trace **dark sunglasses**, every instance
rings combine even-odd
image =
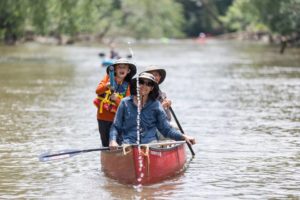
[[[151,81],[146,81],[142,79],[139,79],[139,84],[141,85],[145,85],[150,87],[154,86],[153,82]]]

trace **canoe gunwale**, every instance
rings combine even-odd
[[[104,151],[106,152],[104,153],[108,153],[112,153],[110,154],[118,153],[123,151],[124,153],[124,148],[133,148],[139,146],[140,146],[141,149],[149,148],[149,150],[159,151],[163,152],[164,151],[169,151],[179,147],[179,146],[184,145],[185,142],[183,141],[184,142],[170,143],[171,142],[163,143],[151,143],[150,145],[148,144],[143,144],[139,145],[135,144],[130,145],[121,147],[115,150]],[[159,147],[154,147],[157,146]]]
[[[173,146],[168,146],[154,147],[149,147],[149,150],[160,151],[160,152],[169,151],[179,147],[179,146],[184,145],[183,143],[181,144],[173,144]]]

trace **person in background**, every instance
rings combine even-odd
[[[138,106],[140,106],[141,109],[140,114],[140,144],[144,144],[153,142],[157,141],[156,128],[166,137],[179,141],[184,140],[190,144],[195,144],[195,139],[187,135],[183,135],[177,130],[172,127],[169,122],[161,104],[157,99],[159,92],[159,87],[153,75],[149,73],[144,72],[139,75],[139,83],[140,105],[138,104],[137,91],[137,81],[135,77],[131,82],[130,89],[131,95],[127,97],[123,98],[119,106],[113,123],[111,127],[110,134],[110,140],[109,147],[113,149],[117,148],[118,144],[117,139],[120,134],[122,135],[122,139],[121,144],[137,144],[137,122]]]
[[[155,78],[155,80],[159,85],[164,81],[166,76],[166,72],[165,69],[161,68],[157,66],[150,66],[146,68],[145,72],[151,73]],[[171,121],[171,113],[169,109],[171,105],[172,101],[167,98],[166,93],[159,90],[159,94],[158,99],[161,103],[167,115],[169,121]]]
[[[115,50],[115,45],[116,44],[112,43],[110,45],[110,54],[109,58],[112,59],[120,59],[119,53]]]
[[[97,98],[94,101],[95,106],[97,107],[97,117],[99,132],[103,147],[107,147],[109,144],[109,131],[114,118],[121,99],[125,97],[130,95],[130,81],[132,77],[136,74],[136,66],[132,63],[126,59],[122,58],[119,59],[112,65],[107,67],[106,71],[107,73],[98,85],[96,89]],[[110,80],[109,72],[110,66],[113,66],[113,78],[111,78],[115,80]],[[113,83],[113,85],[110,84]]]

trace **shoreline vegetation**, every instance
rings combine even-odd
[[[0,40],[3,44],[12,45],[29,41],[39,42],[44,44],[69,45],[80,42],[95,41],[105,44],[126,38],[131,38],[136,41],[157,40],[163,38],[167,40],[180,39],[200,38],[204,35],[207,38],[211,37],[238,40],[247,40],[278,45],[282,55],[287,47],[300,47],[300,0],[219,0],[166,0],[159,2],[151,0],[112,0],[47,0],[0,0]]]
[[[66,35],[55,35],[49,36],[35,35],[30,32],[25,33],[24,37],[20,38],[16,41],[9,42],[9,41],[4,44],[9,45],[16,45],[31,42],[37,43],[45,45],[72,45],[80,43],[97,43],[107,45],[116,41],[154,41],[164,43],[168,43],[173,39],[164,37],[160,38],[152,39],[151,38],[138,40],[133,38],[123,37],[125,38],[120,37],[116,38],[109,37],[105,38],[100,38],[99,36],[90,34],[79,34],[73,37]],[[206,39],[213,38],[225,40],[248,41],[259,43],[275,45],[280,49],[279,51],[282,55],[287,47],[296,47],[300,46],[299,35],[296,34],[289,37],[285,37],[278,34],[272,34],[268,32],[259,32],[242,31],[238,32],[227,33],[208,37]],[[196,40],[201,37],[191,37],[189,38],[181,38],[177,40],[181,40],[187,39]]]
[[[251,32],[244,31],[240,32],[236,32],[224,34],[217,36],[222,39],[233,40],[248,41],[259,42],[261,43],[274,45],[278,46],[280,55],[281,54],[283,54],[288,47],[300,47],[300,34],[292,34],[288,36],[284,36],[279,34],[274,34],[267,32]]]

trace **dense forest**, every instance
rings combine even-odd
[[[262,35],[269,35],[270,41],[274,41],[275,36],[280,41],[283,47],[287,44],[299,44],[300,34],[300,0],[187,0],[163,0],[159,1],[147,0],[29,0],[0,0],[0,40],[7,44],[13,44],[17,41],[33,40],[36,36],[52,37],[60,39],[64,36],[70,38],[69,41],[91,36],[92,35],[99,39],[107,38],[130,37],[138,39],[157,38],[179,38],[196,37],[202,32],[211,35],[216,35],[240,32],[254,33],[255,37]]]

